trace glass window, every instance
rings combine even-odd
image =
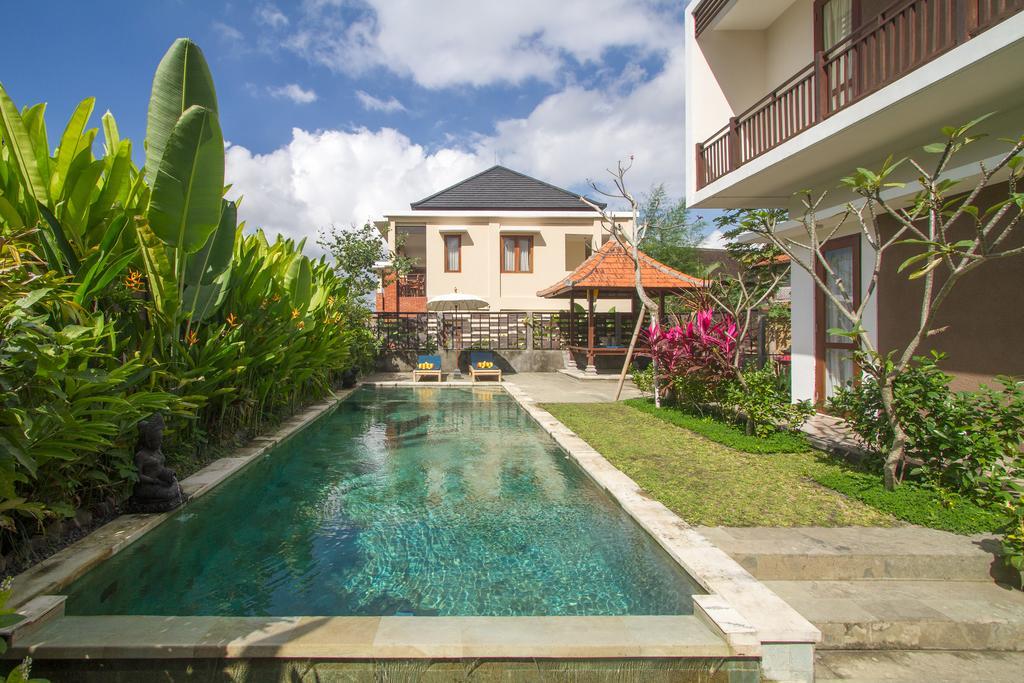
[[[456,234],[444,235],[445,247],[445,272],[459,272],[461,269],[461,236]]]
[[[532,238],[528,237],[523,237],[518,239],[519,261],[518,272],[530,272],[532,268],[530,261],[532,246]]]
[[[516,237],[503,237],[501,262],[502,272],[513,273],[517,272],[521,273],[532,272],[532,258],[533,236],[518,236]]]
[[[515,254],[516,240],[513,238],[505,237],[503,240],[503,245],[502,270],[505,272],[515,272]]]
[[[852,291],[855,282],[854,271],[854,251],[852,247],[843,247],[825,252],[824,256],[836,277],[827,276],[830,292],[848,308],[853,308]],[[825,329],[849,329],[849,323],[846,317],[842,315],[830,298],[825,297]],[[839,335],[830,334],[826,340],[830,342],[850,342],[849,338]],[[842,280],[842,290],[839,286],[838,280]]]

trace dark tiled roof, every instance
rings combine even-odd
[[[411,204],[413,210],[566,210],[587,211],[592,210],[579,199],[579,195],[499,165],[496,165],[482,172]],[[603,209],[605,203],[594,202]]]
[[[616,239],[610,239],[594,254],[580,265],[576,270],[546,289],[539,291],[537,295],[544,298],[563,297],[573,290],[592,289],[632,290],[635,286],[635,271],[633,259]],[[652,258],[641,251],[638,256],[641,263],[641,281],[646,290],[658,293],[705,286],[705,281],[674,269]]]

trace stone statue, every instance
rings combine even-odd
[[[129,512],[146,513],[166,512],[180,506],[184,501],[180,486],[174,472],[165,466],[165,459],[161,449],[165,422],[158,412],[146,420],[139,421],[139,446],[134,458],[138,478],[127,506]]]

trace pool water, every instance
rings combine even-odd
[[[695,584],[633,520],[585,475],[506,393],[490,389],[363,387],[326,416],[211,493],[190,503],[161,525],[69,586],[69,615],[123,614],[252,616],[417,615],[642,615],[691,613]]]

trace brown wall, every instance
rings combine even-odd
[[[937,313],[935,327],[950,326],[948,330],[923,341],[918,355],[924,355],[931,349],[945,352],[949,357],[939,366],[955,376],[954,389],[973,389],[982,383],[993,384],[992,377],[1000,374],[1024,377],[1024,255],[988,262],[963,278]],[[907,257],[921,251],[919,246],[899,245],[886,252],[878,288],[879,345],[883,352],[905,343],[916,329],[923,281],[908,281],[907,272],[897,273],[897,268]],[[983,209],[1007,197],[1006,183],[984,192],[977,203]],[[1024,245],[1024,225],[1018,225],[1016,236],[1006,245],[1010,247]],[[887,218],[880,221],[883,234],[893,234],[896,222]],[[969,237],[970,225],[965,221],[958,228],[957,239]]]

